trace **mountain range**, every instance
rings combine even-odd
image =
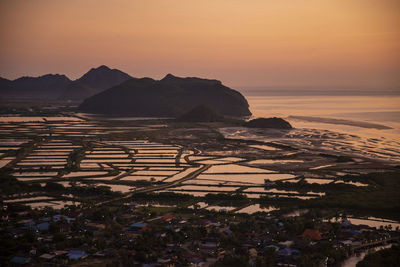
[[[156,80],[149,78],[133,78],[123,83],[108,89],[91,97],[85,99],[78,108],[82,112],[112,115],[147,117],[178,117],[200,105],[205,105],[218,114],[226,116],[239,117],[251,115],[247,101],[241,93],[223,85],[220,81],[193,77],[182,78],[169,74],[160,80]]]
[[[103,65],[101,66],[90,70],[77,80],[70,80],[67,76],[58,74],[48,74],[37,77],[23,77],[13,80],[4,79],[0,77],[0,98],[5,99],[16,99],[39,100],[68,100],[81,101],[86,98],[96,94],[108,88],[112,87],[132,78],[131,76],[117,69],[111,69],[108,67]]]
[[[102,65],[97,68],[93,68],[76,80],[70,80],[67,76],[58,74],[49,74],[38,77],[23,77],[13,80],[0,78],[0,99],[4,100],[47,101],[73,101],[81,104],[78,109],[83,112],[109,115],[163,117],[178,117],[190,111],[195,107],[204,105],[204,107],[194,111],[188,118],[192,117],[198,113],[207,115],[207,120],[217,119],[216,114],[224,116],[242,117],[251,115],[247,101],[241,93],[223,85],[220,81],[216,80],[191,77],[182,78],[169,74],[159,81],[149,78],[134,78],[119,70]],[[214,115],[209,112],[208,108],[213,111]]]

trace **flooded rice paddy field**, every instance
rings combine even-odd
[[[28,183],[41,185],[40,196],[29,198],[22,196],[6,196],[4,201],[24,203],[34,208],[51,207],[62,207],[71,203],[80,203],[85,200],[79,197],[57,198],[47,196],[44,188],[47,182],[54,182],[69,188],[72,182],[77,186],[109,187],[111,191],[126,195],[142,192],[170,192],[187,194],[197,197],[203,197],[210,193],[241,194],[256,200],[264,196],[308,199],[324,197],[325,193],[319,192],[278,189],[275,183],[303,183],[323,185],[332,184],[342,184],[350,186],[369,186],[368,183],[350,181],[342,179],[346,174],[359,174],[377,169],[390,170],[392,165],[379,160],[398,160],[397,143],[390,149],[385,149],[388,141],[376,140],[363,140],[354,136],[338,134],[327,131],[312,131],[298,130],[268,133],[270,137],[266,139],[265,130],[251,130],[239,128],[219,128],[219,132],[206,127],[202,128],[177,129],[156,121],[152,123],[133,120],[128,123],[119,120],[89,121],[73,117],[57,118],[20,118],[14,120],[10,119],[0,119],[0,168],[8,168],[11,174],[21,181]],[[253,213],[259,211],[270,212],[278,207],[261,207],[258,203],[238,208],[221,207],[217,205],[200,207],[203,208],[233,212]],[[348,158],[342,160],[335,155],[325,155],[330,149],[340,152],[347,152]],[[218,138],[221,133],[226,137],[235,139],[222,141]]]

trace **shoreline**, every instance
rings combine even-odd
[[[287,118],[289,119],[300,120],[310,122],[314,122],[330,124],[337,124],[350,126],[361,127],[361,128],[374,129],[383,130],[392,129],[394,128],[385,125],[367,122],[342,119],[332,118],[323,117],[305,116],[300,116],[292,115]]]

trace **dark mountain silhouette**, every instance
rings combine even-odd
[[[81,100],[109,88],[119,84],[127,80],[133,78],[125,73],[116,69],[111,69],[104,65],[97,68],[94,68],[90,70],[80,78],[74,81],[72,81],[64,75],[56,74],[49,74],[38,77],[22,77],[15,80],[8,80],[0,77],[0,94],[3,99],[29,99],[52,100],[60,99],[63,100]]]
[[[168,74],[166,77],[159,81],[148,78],[138,79],[134,78],[91,97],[86,99],[79,107],[81,111],[86,112],[112,115],[145,116],[178,117],[199,105],[206,105],[221,115],[232,116],[251,116],[246,99],[238,92],[223,85],[220,81],[196,78],[181,78]]]
[[[0,87],[2,85],[6,85],[11,82],[10,80],[0,77]]]
[[[184,114],[178,118],[177,117],[177,121],[184,122],[218,122],[225,121],[225,118],[216,112],[205,105],[200,105],[195,107],[195,108]]]
[[[254,119],[244,123],[245,128],[246,127],[253,128],[266,128],[285,129],[292,129],[292,127],[289,122],[281,118],[274,117],[272,118],[262,118]]]
[[[126,81],[132,78],[131,76],[119,70],[115,69],[111,69],[104,65],[97,68],[93,68],[90,70],[80,78],[74,81],[69,85],[65,91],[60,97],[60,99],[81,100],[85,98],[93,95]]]
[[[11,87],[11,81],[7,79],[0,77],[0,92],[3,94],[9,91]]]
[[[58,96],[59,101],[60,100],[72,100],[77,101],[82,100],[89,96],[93,95],[92,90],[94,89],[85,86],[79,83],[80,82],[72,81],[67,87],[62,94]]]
[[[71,81],[65,75],[55,74],[48,74],[43,76],[35,77],[22,77],[15,80],[9,80],[1,78],[0,82],[0,92],[3,98],[42,99],[54,99],[58,97],[66,88]]]

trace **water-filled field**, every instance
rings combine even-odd
[[[87,187],[86,183],[99,188],[109,188],[113,192],[119,192],[125,195],[149,190],[153,192],[172,192],[191,195],[195,197],[203,197],[209,193],[240,194],[252,199],[258,199],[267,195],[277,197],[289,197],[301,199],[309,199],[323,197],[326,193],[309,191],[305,194],[293,189],[276,189],[275,183],[296,184],[300,182],[319,185],[342,184],[352,186],[369,186],[359,181],[344,181],[340,177],[352,172],[361,173],[362,169],[352,167],[356,164],[365,164],[363,159],[355,159],[349,163],[338,163],[334,159],[324,158],[314,154],[304,156],[304,152],[300,152],[287,147],[285,140],[281,139],[266,143],[243,143],[240,148],[229,149],[230,146],[205,150],[187,144],[156,141],[147,138],[107,137],[104,131],[112,132],[115,127],[127,135],[138,130],[142,130],[149,126],[125,126],[105,127],[97,121],[69,120],[26,121],[22,119],[14,121],[7,120],[0,123],[0,167],[8,167],[12,169],[11,174],[21,181],[31,184],[39,184],[44,188],[48,182],[54,182],[66,187],[71,187],[71,181],[77,187]],[[42,207],[46,206],[59,207],[56,201],[71,201],[52,197],[50,201],[40,200],[41,204],[29,204],[33,207]],[[337,141],[343,146],[352,145],[345,135],[337,135]],[[258,210],[271,211],[254,205],[242,210],[249,213]],[[27,203],[24,198],[10,197],[9,200]],[[346,164],[340,176],[334,168]],[[322,146],[333,144],[332,140],[324,139]],[[150,127],[153,131],[159,129],[157,125]],[[227,134],[229,130],[219,129],[222,133]],[[240,128],[235,134],[242,134]]]

